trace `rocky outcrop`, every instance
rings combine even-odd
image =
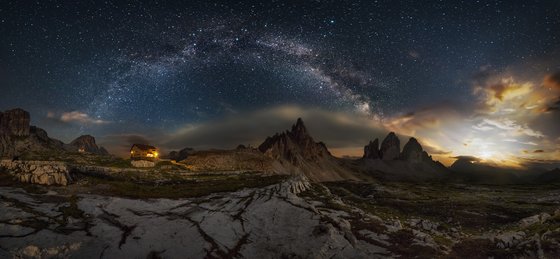
[[[0,134],[6,134],[10,136],[20,136],[18,137],[28,136],[30,133],[30,116],[28,112],[24,110],[17,108],[0,113]]]
[[[63,146],[63,143],[57,140],[49,138],[47,134],[44,130],[34,126],[30,126],[30,117],[28,112],[21,109],[14,109],[1,113],[0,114],[0,157],[6,157],[11,158],[19,156],[28,152],[45,151],[53,150],[56,151],[62,150]]]
[[[155,166],[155,162],[151,161],[143,160],[132,160],[131,162],[132,166],[142,168],[153,167]]]
[[[300,165],[306,161],[316,161],[326,157],[332,157],[323,142],[316,143],[309,134],[301,118],[298,118],[297,122],[293,125],[291,130],[280,134],[276,133],[273,137],[269,137],[257,148],[266,155],[272,158],[286,160],[297,166]]]
[[[388,134],[388,135],[383,141],[381,145],[380,152],[380,157],[384,160],[394,160],[400,157],[400,141],[399,139],[394,132],[392,132]]]
[[[373,141],[370,141],[368,145],[364,146],[364,153],[363,158],[370,159],[378,159],[380,158],[379,149],[379,141],[377,138]]]
[[[0,163],[0,167],[6,170],[11,175],[19,181],[25,183],[30,183],[44,185],[61,185],[65,186],[71,183],[72,179],[69,173],[70,172],[69,167],[65,164],[60,162],[42,161],[20,161],[2,160]]]
[[[431,159],[427,152],[424,151],[422,147],[419,143],[415,138],[411,137],[404,147],[401,155],[401,159],[406,160],[404,161],[417,162],[415,163],[426,161],[431,161]]]
[[[74,140],[68,145],[70,150],[74,151],[91,153],[94,154],[103,155],[107,155],[108,153],[103,147],[99,147],[96,143],[96,141],[94,137],[90,135],[82,135]]]

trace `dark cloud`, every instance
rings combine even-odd
[[[481,159],[474,156],[455,156],[451,158],[453,158],[459,160],[471,162],[480,162],[481,160]]]
[[[494,98],[499,99],[497,100],[503,101],[504,97],[504,95],[506,92],[510,87],[510,85],[506,83],[496,83],[498,84],[493,84],[488,87],[493,93]]]
[[[560,97],[559,97],[551,104],[550,104],[542,110],[543,113],[547,113],[556,111],[560,111]]]
[[[544,80],[544,86],[548,88],[560,90],[560,71],[557,72],[546,76]]]
[[[385,123],[386,128],[399,133],[411,136],[417,136],[418,131],[437,128],[442,124],[442,121],[450,122],[455,120],[464,116],[462,107],[458,104],[446,102],[441,102],[441,103],[419,108],[414,111],[395,116],[386,120]]]

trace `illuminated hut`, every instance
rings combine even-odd
[[[157,160],[159,156],[157,149],[158,148],[149,145],[139,144],[133,144],[130,151],[130,156],[132,160],[151,160],[149,161]]]

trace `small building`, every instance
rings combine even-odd
[[[133,144],[131,148],[130,153],[131,160],[146,160],[153,161],[158,159],[159,155],[157,148],[153,146],[141,144]]]

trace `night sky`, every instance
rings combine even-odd
[[[358,155],[368,140],[394,130],[402,136],[416,136],[432,154],[445,161],[461,156],[473,156],[506,165],[521,166],[531,163],[554,163],[560,159],[560,0],[541,1],[245,1],[241,3],[230,1],[80,1],[70,4],[66,1],[1,1],[0,6],[0,110],[19,107],[30,111],[33,123],[46,129],[51,136],[68,141],[82,134],[91,134],[116,154],[134,142],[145,142],[169,149],[191,146],[198,148],[230,148],[239,143],[258,144],[266,136],[285,129],[298,117],[303,117],[315,138],[324,141],[336,155]]]

